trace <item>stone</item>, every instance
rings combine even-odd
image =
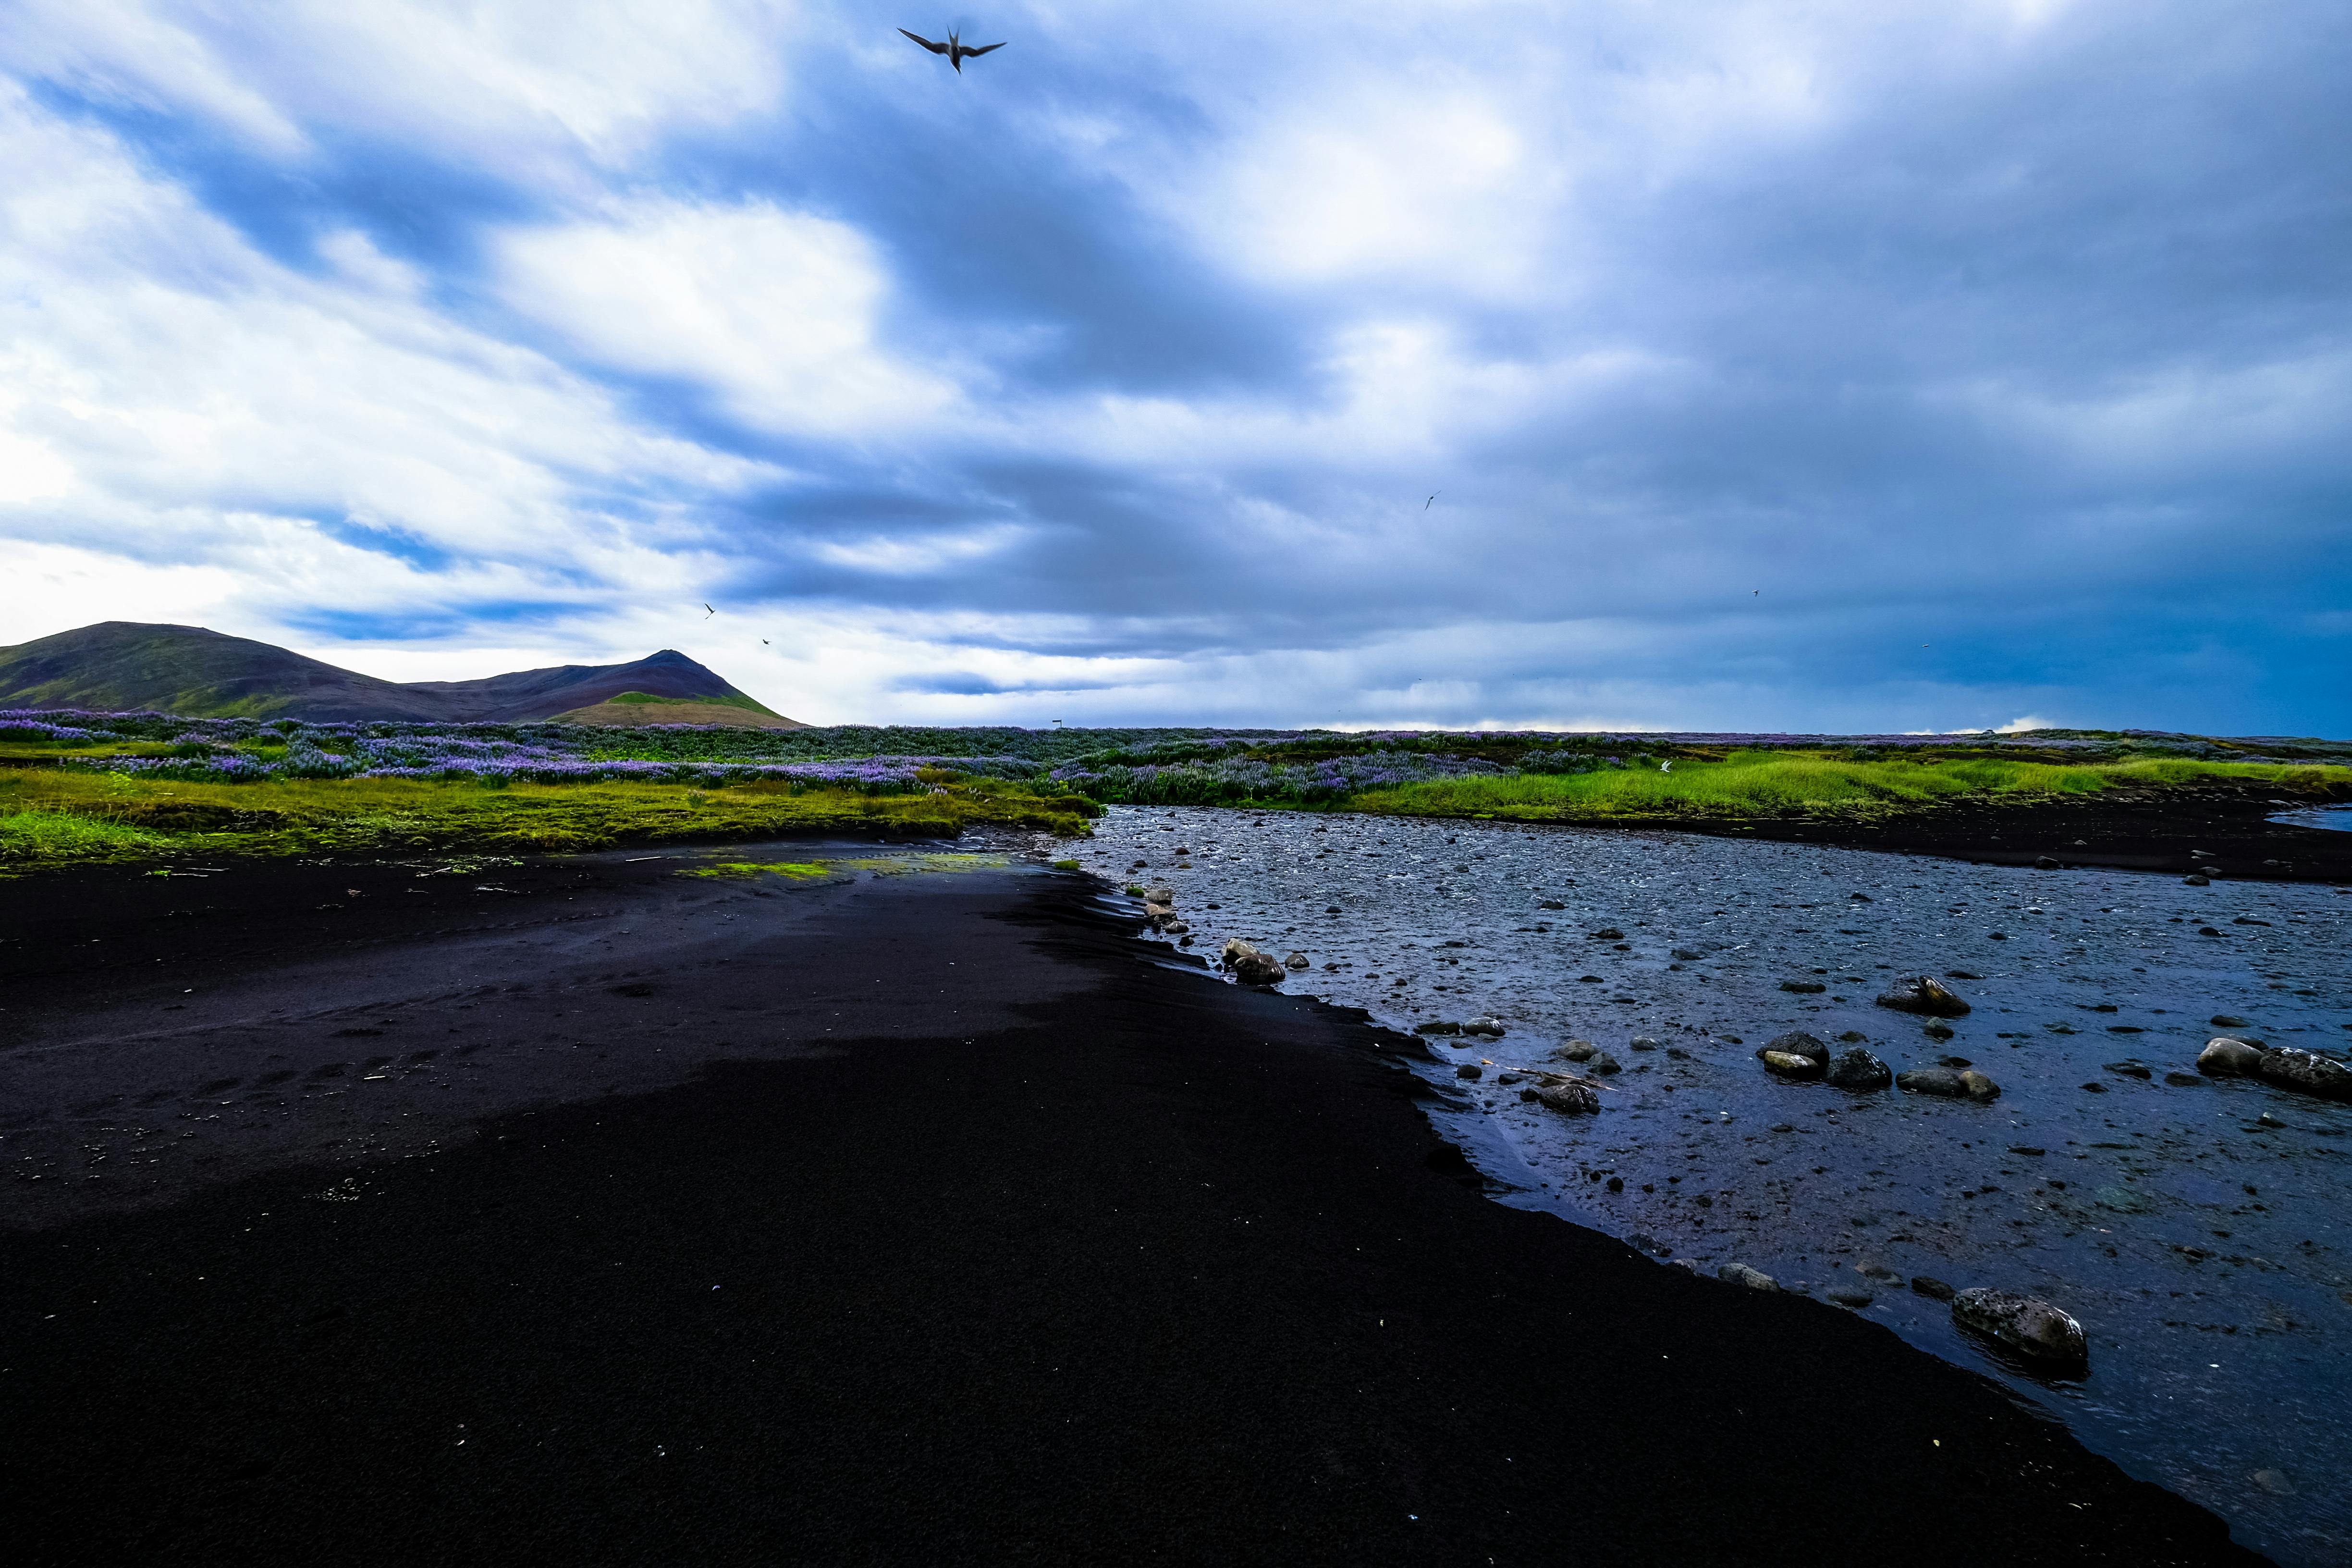
[[[1965,1069],[1974,1065],[1969,1058],[1953,1055],[1948,1055],[1939,1058],[1938,1065],[1954,1069]]]
[[[1874,1292],[1861,1286],[1838,1285],[1828,1288],[1823,1293],[1827,1300],[1856,1310],[1869,1307],[1874,1301]]]
[[[1660,1043],[1653,1037],[1635,1037],[1629,1043],[1629,1049],[1637,1052],[1653,1052],[1660,1049]]]
[[[2209,1025],[2218,1028],[2230,1028],[2249,1026],[2250,1021],[2244,1018],[2227,1015],[2215,1015],[2209,1019]]]
[[[2143,1064],[2129,1061],[2105,1063],[2105,1070],[2117,1075],[2147,1081],[2152,1078],[2152,1070]]]
[[[1832,1087],[1856,1091],[1871,1091],[1887,1089],[1893,1082],[1892,1069],[1885,1061],[1865,1048],[1854,1047],[1840,1054],[1829,1066],[1826,1072],[1826,1080]]]
[[[2277,1496],[2294,1495],[2295,1489],[2284,1474],[2274,1468],[2263,1468],[2252,1472],[2249,1478],[2253,1484],[2265,1492]]]
[[[1310,967],[1310,960],[1303,952],[1294,951],[1284,961],[1285,968],[1293,971],[1303,971]]]
[[[1974,1070],[1965,1070],[1958,1074],[1968,1098],[1978,1104],[1988,1103],[1999,1097],[2001,1092],[1997,1083],[1987,1075]]]
[[[1550,910],[1562,910],[1567,907],[1561,900],[1542,900],[1538,902],[1537,908]]]
[[[2313,1052],[2291,1047],[2281,1047],[2263,1053],[2255,1072],[2266,1081],[2325,1099],[2352,1101],[2352,1068]]]
[[[1463,1035],[1496,1038],[1503,1037],[1508,1032],[1502,1021],[1490,1016],[1481,1016],[1465,1022],[1462,1026]]]
[[[1696,962],[1703,956],[1699,952],[1683,948],[1676,948],[1670,951],[1672,959],[1678,962]]]
[[[1601,1109],[1598,1094],[1590,1085],[1573,1081],[1527,1088],[1521,1090],[1521,1100],[1536,1103],[1563,1114],[1595,1114]]]
[[[2254,1076],[2265,1053],[2262,1048],[2244,1040],[2228,1037],[2218,1037],[2209,1040],[2195,1063],[2198,1071],[2208,1076]]]
[[[1572,1039],[1553,1052],[1555,1058],[1573,1062],[1584,1062],[1590,1060],[1597,1052],[1597,1047],[1590,1041],[1580,1039]]]
[[[1820,994],[1826,990],[1826,986],[1819,982],[1798,980],[1788,980],[1780,983],[1779,989],[1784,992],[1803,994]]]
[[[1617,928],[1612,926],[1599,929],[1590,933],[1591,940],[1614,942],[1624,940],[1624,933]]]
[[[1192,929],[1185,921],[1171,919],[1161,923],[1160,928],[1164,933],[1173,935],[1181,935],[1189,932]]]
[[[1924,1027],[1923,1034],[1927,1037],[1940,1042],[1952,1038],[1955,1032],[1947,1025],[1939,1021],[1930,1023]]]
[[[2061,862],[2054,858],[2047,856],[2041,856],[2036,858],[2034,864],[2037,869],[2053,869],[2061,868]]]
[[[1958,1292],[1951,1302],[1954,1321],[1960,1328],[1987,1336],[2052,1368],[2080,1369],[2087,1365],[2087,1339],[2080,1323],[2063,1310],[2040,1299],[1991,1288],[1979,1288]]]
[[[1417,1025],[1413,1030],[1416,1035],[1426,1037],[1458,1037],[1462,1032],[1461,1026],[1454,1022],[1433,1020]]]
[[[1604,1051],[1596,1051],[1586,1062],[1588,1070],[1598,1075],[1612,1075],[1622,1071],[1622,1065],[1612,1056]]]
[[[1933,1300],[1951,1300],[1957,1293],[1954,1287],[1932,1277],[1920,1276],[1911,1279],[1910,1288],[1916,1293]]]
[[[1775,1051],[1809,1058],[1825,1065],[1832,1054],[1827,1044],[1804,1032],[1790,1032],[1769,1040],[1757,1054],[1759,1058],[1767,1051]]]
[[[1823,1071],[1822,1064],[1811,1058],[1768,1049],[1759,1053],[1759,1058],[1768,1070],[1783,1077],[1801,1079],[1810,1079],[1821,1077]]]
[[[1244,984],[1257,985],[1276,985],[1287,976],[1282,963],[1241,939],[1228,939],[1221,952],[1220,966],[1229,970]]]
[[[1779,1291],[1780,1288],[1772,1277],[1750,1267],[1735,1262],[1723,1264],[1717,1270],[1717,1277],[1719,1280],[1754,1289],[1769,1291]]]
[[[1900,1011],[1948,1017],[1965,1016],[1972,1010],[1969,1005],[1931,976],[1919,975],[1897,980],[1875,999],[1878,1005]]]
[[[1143,898],[1148,905],[1153,903],[1172,906],[1175,901],[1176,896],[1174,889],[1164,885],[1147,889]]]
[[[1897,1075],[1895,1081],[1897,1088],[1907,1092],[1947,1098],[1966,1098],[1969,1090],[1959,1071],[1940,1068],[1925,1068],[1909,1070]]]
[[[1483,1078],[1483,1069],[1478,1064],[1465,1063],[1456,1067],[1456,1079],[1467,1080],[1477,1080]]]
[[[2174,1070],[2167,1072],[2164,1076],[2164,1081],[2168,1085],[2176,1087],[2194,1087],[2202,1086],[2207,1080],[2194,1074]]]
[[[1901,1283],[1902,1278],[1899,1272],[1876,1262],[1867,1261],[1855,1266],[1855,1271],[1871,1279],[1885,1283]]]
[[[2207,875],[2193,873],[2181,878],[2182,882],[2186,885],[2199,887],[2210,886],[2210,879]]]

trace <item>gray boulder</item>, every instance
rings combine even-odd
[[[2254,1071],[2266,1081],[2321,1098],[2338,1100],[2352,1100],[2352,1068],[2340,1062],[2304,1050],[2284,1047],[2263,1053]]]
[[[1780,1288],[1772,1277],[1750,1267],[1734,1262],[1721,1265],[1716,1273],[1718,1279],[1750,1289],[1768,1291],[1778,1291]]]
[[[1477,1080],[1483,1078],[1483,1069],[1478,1064],[1465,1063],[1456,1067],[1456,1079],[1467,1080]]]
[[[1821,1077],[1823,1071],[1822,1064],[1812,1058],[1768,1049],[1759,1053],[1759,1058],[1768,1070],[1779,1076],[1800,1079],[1810,1079]]]
[[[1948,1017],[1965,1016],[1972,1010],[1969,1005],[1931,976],[1920,975],[1897,980],[1875,999],[1878,1005],[1909,1013]]]
[[[1824,1066],[1829,1062],[1832,1053],[1829,1046],[1816,1037],[1802,1032],[1791,1032],[1776,1037],[1755,1053],[1760,1058],[1768,1052],[1776,1052],[1808,1058]]]
[[[1304,971],[1310,967],[1310,960],[1303,952],[1294,951],[1284,961],[1285,968],[1293,971]]]
[[[1573,1062],[1586,1062],[1597,1054],[1598,1048],[1589,1040],[1574,1039],[1557,1049],[1553,1054],[1557,1058]]]
[[[2000,1090],[1997,1083],[1985,1074],[1972,1070],[1962,1070],[1958,1074],[1966,1096],[1977,1103],[1989,1103],[2000,1096]]]
[[[1571,1081],[1531,1087],[1521,1090],[1521,1100],[1540,1104],[1552,1110],[1566,1114],[1594,1114],[1601,1109],[1597,1091],[1587,1084]]]
[[[1414,1034],[1425,1037],[1457,1037],[1463,1032],[1459,1024],[1448,1021],[1432,1020],[1415,1026]]]
[[[1605,1051],[1596,1051],[1586,1061],[1587,1070],[1597,1075],[1612,1075],[1622,1071],[1622,1066],[1614,1058]]]
[[[1959,1071],[1937,1067],[1911,1069],[1895,1076],[1895,1086],[1906,1092],[1948,1098],[1966,1098],[1969,1089]]]
[[[2208,1076],[2256,1076],[2265,1053],[2259,1046],[2229,1036],[2210,1038],[2196,1060],[2197,1070]]]
[[[2035,1361],[2056,1369],[2079,1369],[2087,1365],[2087,1340],[2080,1322],[2049,1302],[2013,1292],[1986,1287],[1959,1291],[1952,1300],[1953,1321],[1963,1329],[1991,1338]]]
[[[1831,1086],[1844,1089],[1863,1091],[1885,1089],[1893,1083],[1893,1072],[1885,1062],[1866,1049],[1855,1047],[1840,1054],[1828,1067],[1825,1079]]]
[[[1466,1036],[1474,1036],[1491,1038],[1501,1038],[1507,1034],[1507,1028],[1502,1021],[1490,1016],[1481,1016],[1465,1022],[1462,1026],[1462,1032]]]
[[[1244,984],[1258,985],[1279,984],[1286,976],[1286,971],[1278,960],[1240,939],[1228,939],[1220,953],[1221,966],[1229,970]]]

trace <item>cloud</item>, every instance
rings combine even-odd
[[[537,664],[684,646],[796,717],[1954,731],[2028,716],[2236,731],[2352,731],[2338,654],[2352,578],[2352,328],[2340,258],[2352,235],[2325,152],[2352,134],[2352,16],[2315,0],[2216,16],[2176,0],[1989,0],[1921,12],[1864,5],[1369,5],[1329,17],[1206,0],[1181,27],[1114,0],[1015,6],[998,20],[1008,46],[958,78],[856,6],[296,3],[240,9],[27,0],[0,26],[0,536],[65,587],[11,605],[13,625],[80,613],[111,570],[132,598],[418,668],[482,651]]]

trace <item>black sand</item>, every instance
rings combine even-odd
[[[1077,879],[1006,872],[782,889],[682,883],[609,857],[504,874],[505,893],[405,894],[406,871],[263,866],[204,883],[205,914],[159,919],[192,885],[118,878],[3,884],[7,1182],[0,1182],[0,1487],[12,1563],[810,1562],[2188,1563],[2242,1561],[2211,1516],[2123,1474],[1976,1379],[1832,1309],[1696,1280],[1588,1232],[1481,1199],[1412,1107],[1389,1039],[1326,1009],[1150,965]],[[362,1068],[383,1056],[381,1117],[317,1086],[324,1056]],[[97,1165],[17,1160],[63,1126],[117,1153]],[[186,1071],[136,1021],[189,1009]],[[212,1152],[139,1165],[160,1137]]]

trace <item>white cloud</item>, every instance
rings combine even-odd
[[[798,5],[758,0],[516,0],[488,5],[459,0],[251,0],[235,6],[194,8],[157,0],[23,0],[13,26],[0,35],[0,58],[17,70],[96,95],[212,120],[268,155],[296,159],[315,152],[321,131],[383,139],[466,163],[569,181],[568,165],[625,166],[667,133],[773,111],[784,89],[784,62],[800,26]]]
[[[850,226],[755,202],[719,207],[654,197],[612,204],[596,219],[508,231],[495,240],[501,292],[511,308],[551,326],[586,353],[620,370],[687,379],[716,392],[736,416],[761,429],[829,434],[896,430],[910,434],[953,400],[952,384],[898,362],[876,342],[887,281],[868,241]]]

